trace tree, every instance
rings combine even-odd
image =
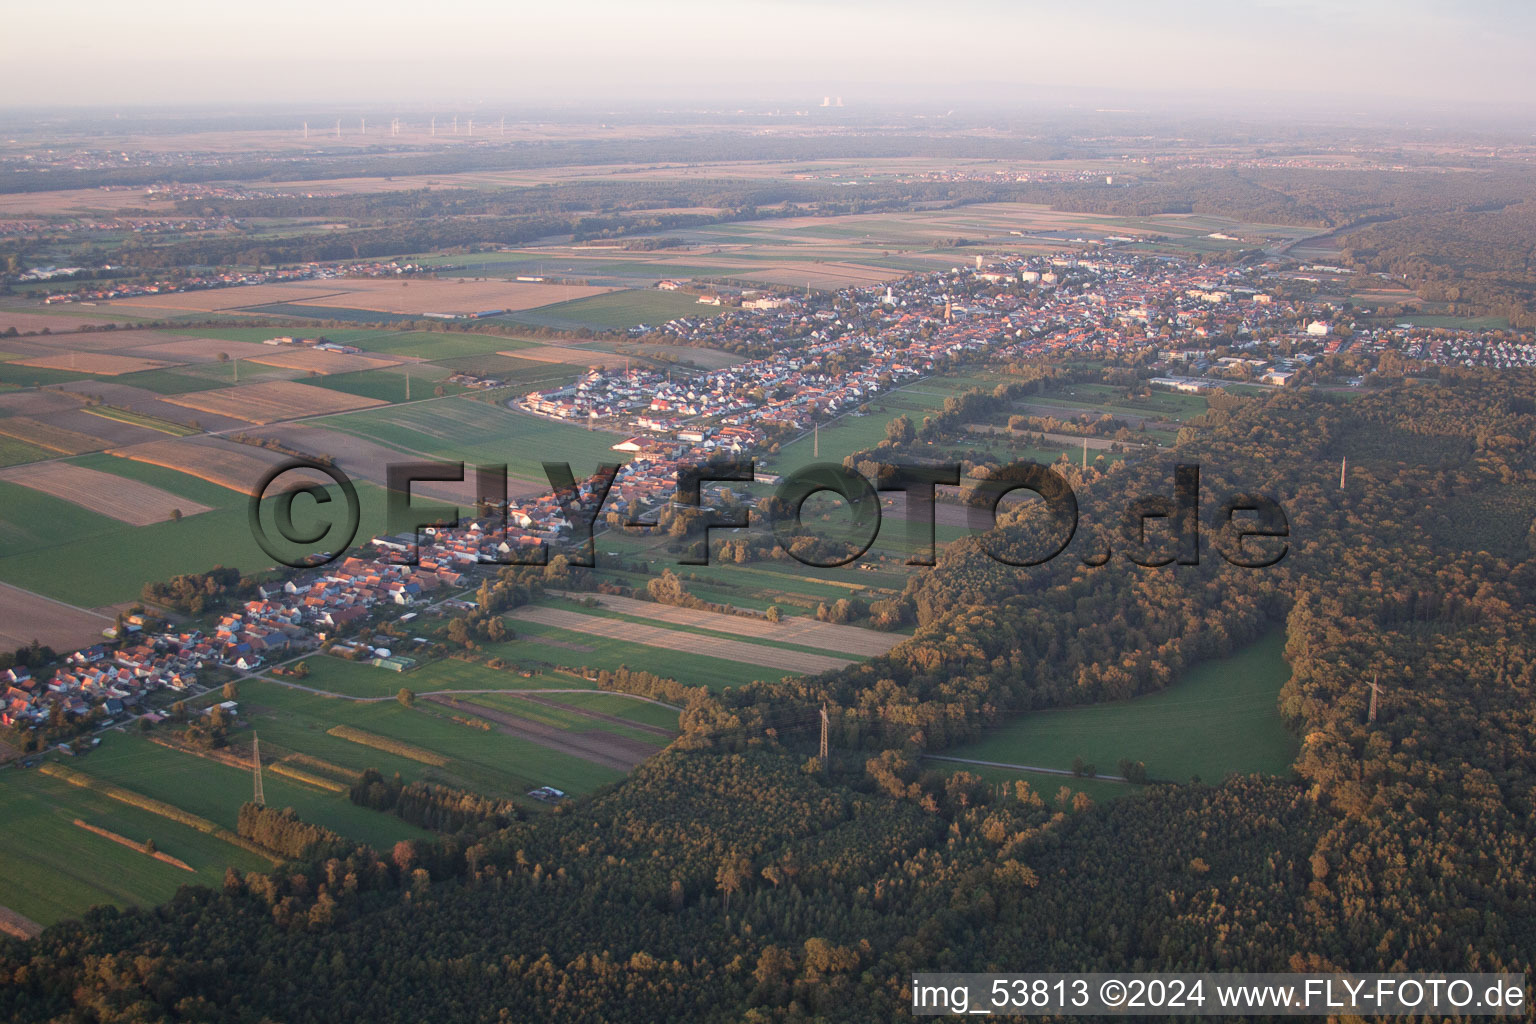
[[[416,694],[409,688],[402,687],[397,694],[397,701],[403,707],[408,708],[413,707],[416,699]]]
[[[724,858],[716,873],[716,881],[723,897],[723,909],[728,912],[730,895],[741,888],[750,875],[751,865],[746,857],[734,852]]]
[[[772,605],[766,610],[765,615],[766,620],[772,623],[779,623],[783,617],[780,608],[776,605]]]
[[[916,433],[911,419],[903,413],[887,423],[886,430],[886,439],[894,445],[904,445],[909,444],[915,439]]]
[[[222,688],[222,695],[225,700],[236,700],[238,693],[238,687],[236,681],[227,681]]]
[[[170,519],[174,522],[179,522],[183,517],[183,511],[178,507],[172,509],[170,513]]]

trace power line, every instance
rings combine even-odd
[[[258,806],[265,806],[263,780],[259,747],[259,737],[253,734],[253,757],[254,791],[253,801]]]

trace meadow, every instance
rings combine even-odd
[[[108,734],[98,749],[69,766],[96,778],[103,779],[136,793],[176,806],[233,831],[236,827],[239,808],[253,797],[253,777],[249,771],[185,752],[168,749],[137,735]],[[426,837],[428,833],[393,816],[353,805],[346,796],[325,792],[273,773],[264,773],[265,796],[269,807],[292,807],[304,820],[325,826],[353,840],[386,850],[400,839]]]
[[[252,536],[244,501],[234,493],[212,511],[180,520],[135,527],[19,486],[0,482],[0,574],[7,582],[84,608],[137,599],[145,582],[164,580],[176,574],[203,572],[218,564],[255,572],[273,563]],[[357,482],[361,515],[359,537],[365,538],[384,530],[385,491],[365,482]]]
[[[94,905],[152,905],[169,899],[182,884],[221,885],[226,866],[246,871],[271,869],[266,859],[194,829],[31,770],[11,769],[0,775],[0,864],[0,903],[45,925],[80,915]],[[190,873],[74,825],[75,818],[138,842],[153,839],[158,849],[195,869]]]
[[[509,624],[517,639],[505,643],[484,645],[484,652],[524,669],[556,667],[612,670],[624,666],[648,671],[692,685],[702,685],[716,690],[757,680],[775,680],[787,675],[784,671],[714,657],[689,651],[668,650],[531,622],[513,620]],[[699,650],[708,650],[708,643],[700,641]]]
[[[1214,783],[1233,773],[1287,774],[1296,753],[1296,740],[1286,728],[1277,707],[1279,692],[1291,674],[1283,657],[1284,631],[1277,628],[1235,655],[1190,667],[1179,681],[1160,692],[1120,702],[1026,713],[976,741],[945,752],[948,756],[1071,770],[1077,757],[1106,774],[1120,774],[1117,765],[1122,758],[1144,762],[1149,778],[1184,782],[1194,777]]]
[[[620,330],[643,324],[655,326],[680,316],[705,316],[720,313],[723,307],[700,305],[694,295],[650,289],[631,289],[576,299],[530,310],[507,314],[499,319],[562,330],[590,330],[599,331]]]
[[[358,773],[371,766],[387,774],[400,773],[403,778],[442,783],[496,797],[523,799],[528,790],[540,785],[551,785],[571,793],[584,793],[622,777],[622,773],[519,737],[455,721],[454,717],[473,718],[472,708],[461,711],[418,699],[415,707],[407,709],[394,700],[367,702],[326,697],[265,680],[244,680],[240,685],[242,708],[253,729],[262,737],[263,747],[304,753]],[[329,730],[340,724],[441,755],[447,763],[434,765],[331,734]],[[600,723],[588,720],[585,728],[600,728]],[[333,797],[358,811],[344,797]]]

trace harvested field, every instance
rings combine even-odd
[[[133,337],[118,331],[118,337],[125,340],[125,353],[148,358],[158,358],[177,363],[215,362],[222,353],[233,359],[248,359],[270,353],[273,347],[257,343],[187,337],[157,332],[132,332]]]
[[[209,507],[140,482],[91,469],[62,462],[49,462],[4,470],[0,470],[0,478],[56,497],[132,525],[143,526],[168,520],[176,508],[186,517],[208,511]]]
[[[858,657],[874,657],[885,654],[907,637],[899,634],[884,633],[855,626],[840,625],[803,617],[789,617],[776,624],[760,618],[685,608],[611,595],[601,595],[596,598],[599,606],[628,615],[686,626],[839,652]],[[566,594],[574,600],[592,596],[588,594]]]
[[[42,925],[7,907],[0,906],[0,933],[22,940],[29,940],[40,934],[44,930]]]
[[[541,346],[498,352],[498,355],[531,361],[555,363],[586,367],[598,366],[609,367],[625,366],[629,361],[629,357],[613,353],[562,346]]]
[[[905,276],[906,270],[882,268],[850,263],[785,263],[727,272],[726,277],[785,286],[811,286],[822,289],[834,289],[878,284]]]
[[[306,416],[324,415],[388,404],[379,400],[290,381],[265,381],[256,383],[169,396],[165,400],[176,405],[260,424]]]
[[[400,360],[380,357],[285,346],[261,346],[263,351],[259,354],[241,357],[253,362],[278,367],[330,374],[380,368],[400,364]]]
[[[173,469],[243,494],[250,494],[253,487],[272,466],[288,460],[287,456],[267,449],[225,441],[217,438],[199,436],[148,442],[111,450],[107,454]],[[315,481],[326,485],[330,478],[312,473]]]
[[[13,650],[30,644],[34,639],[59,651],[70,651],[100,641],[102,630],[114,624],[111,616],[63,603],[5,583],[0,583],[0,646]]]
[[[114,418],[106,407],[83,407],[77,410],[53,414],[47,417],[44,422],[56,429],[65,429],[96,438],[99,448],[118,447],[154,439],[158,436],[166,436],[166,432],[132,422],[133,413],[119,413],[118,418]],[[192,431],[170,424],[169,429],[176,437]],[[104,409],[101,413],[96,412],[98,408]]]
[[[247,422],[234,418],[203,413],[167,402],[162,394],[136,386],[108,381],[85,380],[61,385],[47,390],[49,394],[74,395],[88,395],[99,398],[106,404],[151,416],[194,429],[214,431],[247,426]]]
[[[779,649],[770,646],[686,633],[659,627],[582,614],[554,608],[527,606],[511,612],[510,618],[657,648],[697,654],[801,674],[813,674],[845,667],[855,662],[849,659]]]
[[[496,731],[538,744],[552,750],[626,773],[662,747],[603,731],[581,732],[562,729],[496,709],[450,697],[438,695],[422,697],[424,701],[460,710],[472,706],[475,717],[491,722]]]
[[[174,364],[168,362],[107,353],[70,351],[49,356],[25,358],[13,361],[18,365],[108,376],[114,376],[146,370],[163,368]]]
[[[292,282],[290,283],[242,286],[126,298],[112,301],[110,308],[114,311],[137,312],[141,315],[182,312],[214,312],[277,302],[297,302],[340,293],[335,282]]]
[[[35,416],[78,409],[84,404],[84,399],[73,394],[56,389],[41,389],[0,394],[0,415]]]
[[[133,319],[133,315],[118,316],[116,311],[109,312],[102,308],[99,313],[93,315],[74,312],[33,312],[0,310],[0,333],[14,326],[18,332],[25,333],[47,330],[54,333],[73,331],[85,326],[97,326],[114,321],[121,322]]]
[[[79,432],[55,426],[23,416],[0,418],[0,434],[60,453],[70,455],[100,450],[108,445],[99,438]]]
[[[407,315],[417,315],[434,312],[471,313],[494,309],[512,311],[529,309],[604,293],[610,290],[602,287],[516,282],[501,280],[473,281],[460,278],[407,280],[363,279],[345,282],[346,290],[324,296],[288,296],[263,300]]]

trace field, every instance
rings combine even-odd
[[[1283,659],[1284,631],[1278,629],[1231,657],[1195,666],[1179,682],[1158,693],[1115,703],[1029,713],[991,732],[985,738],[944,753],[955,757],[1068,769],[1078,756],[1107,774],[1118,774],[1117,763],[1122,758],[1144,762],[1151,778],[1183,781],[1195,776],[1212,783],[1234,773],[1286,774],[1296,753],[1296,742],[1284,726],[1277,708],[1278,694],[1291,672]]]
[[[723,637],[706,636],[625,620],[579,613],[557,608],[526,606],[510,614],[515,628],[526,622],[555,627],[568,631],[685,653],[707,653],[713,657],[776,669],[792,674],[810,674],[828,671],[853,664],[849,659],[727,639]]]
[[[485,645],[486,655],[500,658],[515,666],[535,670],[557,667],[615,670],[622,666],[640,668],[693,685],[718,689],[758,680],[777,680],[786,675],[784,671],[701,652],[714,650],[709,645],[696,643],[697,638],[686,638],[693,645],[670,649],[657,647],[545,625],[526,620],[510,622],[517,639],[506,643]]]
[[[723,307],[700,305],[694,295],[650,289],[629,289],[542,307],[535,312],[521,313],[507,318],[515,321],[560,329],[601,331],[625,329],[642,324],[657,326],[679,316],[708,316],[720,313]]]
[[[168,401],[188,408],[262,424],[306,416],[316,416],[382,405],[379,400],[288,381],[270,381],[203,391],[171,397]]]
[[[595,349],[585,349],[568,346],[542,345],[538,346],[498,352],[499,355],[525,361],[564,364],[572,368],[611,367],[622,367],[630,361],[627,356]]]
[[[821,622],[810,618],[788,618],[776,624],[759,618],[692,609],[610,595],[596,597],[600,607],[632,617],[689,628],[727,634],[775,643],[833,651],[859,658],[875,657],[886,653],[905,637],[899,634],[883,633],[858,627]]]
[[[32,309],[0,309],[0,332],[13,328],[24,334],[46,330],[50,332],[70,331],[87,326],[97,326],[105,322],[114,321],[120,322],[132,320],[136,317],[126,312],[87,312],[75,309],[53,311],[40,306]]]
[[[261,737],[264,758],[270,746],[276,757],[293,751],[315,757],[355,773],[372,766],[389,775],[399,771],[403,778],[439,782],[497,797],[518,798],[537,785],[552,785],[571,793],[582,793],[622,777],[624,769],[597,763],[568,750],[556,750],[523,736],[454,720],[479,717],[473,708],[458,709],[418,698],[415,708],[403,708],[393,699],[365,702],[326,697],[265,680],[246,680],[241,683],[242,710]],[[333,733],[341,727],[373,737],[378,746],[353,741]],[[394,743],[403,750],[420,751],[442,763],[434,764],[388,749]],[[396,688],[407,684],[401,675],[373,669],[393,678]],[[330,797],[352,811],[358,811],[342,797]]]
[[[286,458],[278,452],[210,437],[189,437],[181,439],[149,442],[110,451],[111,455],[173,469],[241,493],[248,493],[269,469]]]
[[[819,460],[840,462],[845,456],[874,446],[885,437],[885,429],[891,419],[904,414],[920,425],[923,416],[942,408],[946,399],[978,386],[988,390],[1009,379],[1002,375],[983,373],[931,378],[920,380],[876,397],[868,403],[869,413],[849,413],[821,426],[819,433],[819,457],[813,454],[818,445],[818,438],[811,433],[807,433],[783,445],[779,454],[766,463],[773,472],[782,473]]]
[[[102,630],[111,626],[114,620],[111,616],[76,607],[15,587],[8,583],[0,583],[0,649],[15,650],[35,640],[58,651],[67,651],[99,641]]]
[[[245,503],[238,499],[230,505],[175,522],[167,521],[136,527],[90,512],[56,498],[0,481],[0,577],[33,592],[88,608],[137,599],[144,583],[183,573],[203,572],[216,565],[232,566],[258,572],[274,563],[252,537]],[[361,509],[360,536],[366,537],[383,530],[384,492],[366,481],[357,482]],[[310,514],[299,504],[294,511],[299,518]]]
[[[144,428],[173,436],[189,436],[198,432],[193,428],[168,420],[126,409],[103,405],[81,409],[85,414],[130,425]]]
[[[599,462],[626,462],[629,456],[611,450],[611,445],[622,439],[619,435],[577,427],[514,412],[494,404],[466,396],[331,417],[318,421],[317,425],[433,457],[487,464],[508,463],[510,477],[545,483],[541,461],[569,461],[577,475],[591,472]]]
[[[106,446],[102,439],[77,431],[55,426],[24,416],[0,417],[0,434],[31,445],[48,449],[53,452],[69,455],[99,450]]]
[[[246,871],[270,869],[270,864],[262,858],[196,830],[34,771],[12,770],[0,777],[0,821],[0,859],[7,867],[0,875],[0,903],[45,924],[81,914],[95,904],[150,905],[168,900],[182,884],[221,885],[227,865]],[[153,838],[158,849],[194,868],[192,874],[74,825],[76,818],[138,842]]]
[[[459,279],[418,279],[414,280],[368,279],[345,282],[345,290],[324,297],[312,296],[288,300],[268,298],[265,302],[290,301],[303,305],[332,307],[406,315],[418,315],[435,312],[454,313],[472,313],[494,309],[522,310],[580,299],[603,293],[607,289],[595,287],[496,280],[474,281]]]
[[[57,457],[58,453],[43,447],[0,434],[0,466],[15,465]]]
[[[68,463],[56,461],[0,472],[0,479],[20,484],[133,525],[146,525],[171,519],[173,510],[178,510],[184,517],[211,510],[208,506],[189,501],[149,485],[128,480]]]
[[[50,356],[31,357],[15,360],[16,364],[30,367],[65,370],[96,375],[113,376],[146,370],[162,368],[171,364],[166,362],[130,356],[103,353],[79,352],[72,351]]]
[[[397,365],[399,360],[321,350],[283,346],[273,346],[265,353],[245,357],[251,362],[323,374],[344,373]]]
[[[220,762],[160,746],[140,736],[109,733],[99,749],[69,767],[155,800],[159,800],[233,831],[236,826],[239,807],[252,798],[252,778],[249,771]],[[314,789],[276,775],[267,775],[263,783],[270,806],[294,808],[305,820],[324,825],[352,839],[385,848],[401,838],[424,836],[425,832],[394,817],[355,806],[343,796]]]
[[[112,301],[108,306],[114,313],[121,312],[143,316],[152,316],[180,313],[210,313],[275,302],[293,302],[340,293],[344,287],[342,282],[310,282],[306,281],[209,289],[125,298]]]

